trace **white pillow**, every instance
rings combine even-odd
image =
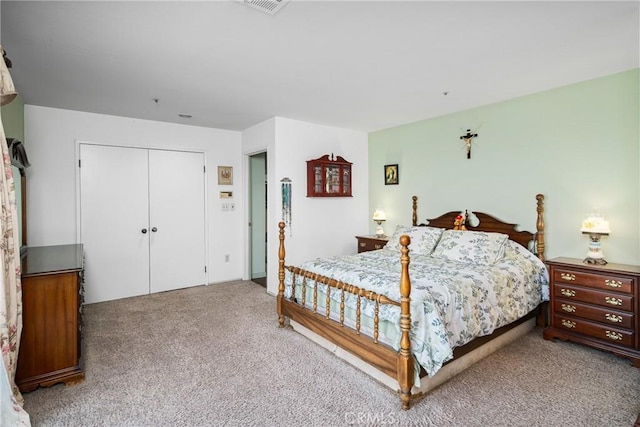
[[[392,236],[390,238],[385,248],[390,250],[399,251],[400,247],[399,239],[404,234],[408,235],[411,239],[410,247],[410,253],[417,254],[430,255],[436,246],[444,229],[425,226],[408,226],[398,225]]]
[[[501,259],[504,255],[505,242],[507,241],[508,235],[500,233],[493,233],[473,231],[455,230],[445,230],[432,255],[434,258],[438,258],[467,263],[486,265],[492,265]]]

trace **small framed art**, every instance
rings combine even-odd
[[[397,185],[399,182],[399,168],[397,164],[384,165],[384,179],[385,185]]]
[[[233,167],[229,166],[218,166],[218,184],[221,185],[232,185],[233,183]]]

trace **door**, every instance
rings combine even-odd
[[[81,241],[84,245],[85,261],[85,299],[87,303],[110,300],[149,293],[148,172],[148,150],[84,144],[80,144],[80,217]]]
[[[205,231],[204,154],[196,153],[80,144],[80,233],[86,257],[86,299],[88,303],[109,300],[198,285],[206,284]]]
[[[149,182],[150,254],[150,293],[205,284],[206,280],[205,237],[205,208],[204,155],[201,153],[149,150]]]

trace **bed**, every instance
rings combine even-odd
[[[507,223],[487,214],[452,211],[418,225],[417,196],[412,197],[412,226],[398,227],[384,249],[352,255],[312,260],[298,266],[287,266],[285,262],[285,223],[279,223],[279,261],[277,307],[279,326],[284,327],[288,320],[299,325],[396,381],[403,409],[409,409],[413,400],[424,395],[414,387],[422,378],[436,376],[441,368],[490,341],[498,339],[523,323],[536,318],[539,325],[544,325],[545,301],[548,297],[548,277],[544,263],[544,196],[536,195],[536,232],[518,231],[515,224]],[[477,225],[470,225],[470,218],[477,219]]]

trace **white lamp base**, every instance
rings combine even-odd
[[[382,238],[386,237],[382,224],[379,223],[376,229],[375,237]]]
[[[590,241],[588,251],[585,258],[582,262],[589,264],[596,264],[603,265],[608,264],[604,257],[601,247],[600,239],[601,235],[596,233],[589,233],[590,237]]]

